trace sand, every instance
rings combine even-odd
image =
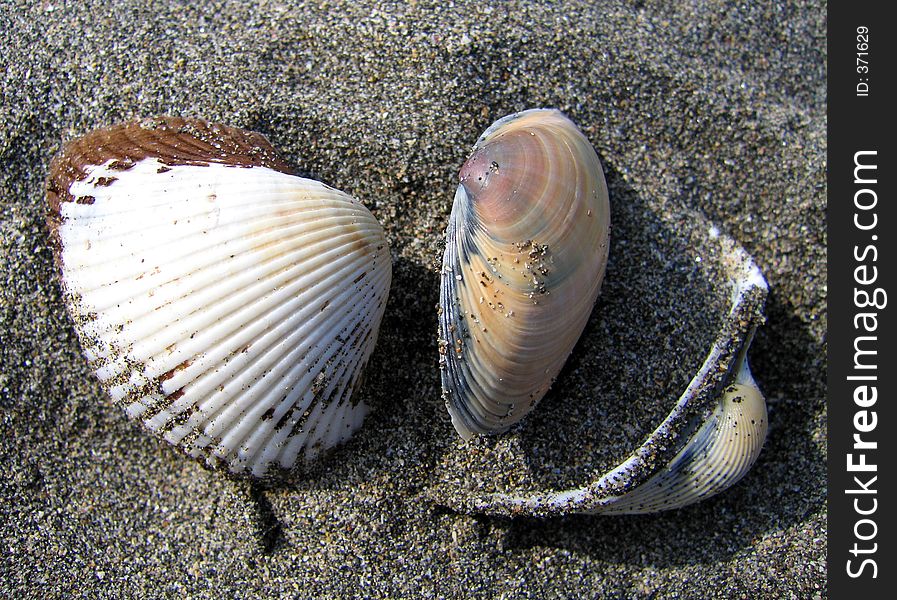
[[[826,572],[825,4],[816,2],[747,7],[734,3],[503,3],[315,4],[222,2],[206,10],[168,2],[5,3],[0,8],[0,379],[0,596],[361,597],[825,597]],[[130,423],[105,395],[86,365],[64,306],[47,238],[43,186],[49,161],[64,141],[100,125],[158,114],[198,116],[262,132],[303,173],[358,196],[384,225],[392,249],[395,281],[363,395],[373,410],[361,432],[319,464],[273,485],[258,485],[202,468]],[[436,333],[440,248],[459,168],[479,134],[500,116],[531,107],[558,107],[578,123],[597,149],[607,172],[614,222],[607,278],[591,321],[557,384],[529,420],[502,439],[477,442],[472,448],[531,460],[518,471],[531,484],[552,490],[587,480],[619,458],[664,412],[664,399],[680,390],[713,333],[717,305],[706,299],[684,231],[696,218],[712,223],[751,252],[769,282],[768,321],[758,332],[750,356],[754,375],[768,398],[770,430],[766,446],[752,472],[726,493],[681,510],[645,516],[577,516],[509,519],[457,512],[433,488],[462,472],[467,486],[489,478],[454,435],[440,397]]]

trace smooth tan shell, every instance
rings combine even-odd
[[[485,131],[462,169],[448,228],[441,278],[440,315],[440,345],[443,394],[455,428],[462,437],[503,431],[524,417],[546,393],[578,339],[590,315],[604,275],[609,243],[609,209],[607,189],[598,155],[578,128],[558,111],[537,109],[502,118]]]
[[[381,226],[359,201],[319,182],[294,176],[261,135],[198,120],[167,117],[128,123],[93,132],[69,144],[53,162],[48,182],[49,221],[66,300],[86,355],[110,396],[133,418],[190,455],[234,472],[264,476],[273,465],[289,468],[346,439],[360,425],[367,410],[355,394],[360,375],[374,347],[392,276],[389,251]]]

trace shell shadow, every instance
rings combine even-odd
[[[249,495],[256,510],[257,526],[256,535],[258,539],[263,553],[269,555],[274,553],[284,544],[285,540],[283,525],[277,516],[269,500],[265,495],[263,487],[254,482],[249,482]]]
[[[371,408],[363,425],[349,440],[310,465],[283,472],[257,484],[267,491],[314,489],[341,489],[362,483],[386,471],[401,473],[415,471],[414,477],[408,477],[408,497],[415,495],[425,483],[426,475],[454,434],[442,400],[437,361],[436,322],[436,305],[438,301],[438,275],[430,269],[400,256],[393,261],[393,279],[386,311],[379,332],[377,343],[358,390],[359,399]]]
[[[549,393],[519,429],[520,445],[534,484],[543,489],[563,489],[593,480],[627,457],[665,417],[703,362],[728,311],[729,282],[716,280],[719,271],[699,262],[710,253],[697,246],[707,235],[706,229],[695,230],[659,216],[656,209],[630,187],[612,165],[604,163],[611,199],[611,249],[603,287],[587,326]]]

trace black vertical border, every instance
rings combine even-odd
[[[897,598],[897,538],[894,527],[897,504],[894,493],[897,470],[897,412],[895,405],[897,367],[893,313],[897,308],[897,292],[894,282],[897,269],[897,236],[895,136],[897,97],[891,90],[897,77],[897,20],[891,18],[890,2],[833,1],[828,4],[828,329],[828,589],[830,598]],[[877,424],[873,431],[861,434],[863,440],[878,442],[877,450],[866,451],[866,461],[877,465],[875,473],[847,472],[847,455],[852,452],[856,463],[862,450],[853,450],[856,413],[864,409],[854,403],[854,390],[861,382],[847,380],[854,370],[854,340],[861,335],[876,335],[875,354],[876,372],[877,403],[865,410],[876,412]],[[858,211],[853,204],[856,191],[872,187],[877,195],[877,227],[865,232],[854,226],[854,214],[860,212],[860,221],[869,224],[872,211]],[[854,183],[854,153],[875,150],[877,183],[871,186]],[[856,287],[871,291],[878,286],[888,293],[887,305],[882,309],[856,307],[854,297]],[[857,72],[857,28],[868,27],[868,73]],[[854,316],[862,312],[877,312],[878,330],[873,334],[855,328]],[[855,283],[855,268],[866,263],[868,278],[872,264],[877,267],[877,282],[864,286]],[[875,560],[878,578],[872,578],[872,566],[867,564],[858,578],[849,577],[847,561],[851,560],[855,573],[865,557]],[[864,517],[875,521],[875,528],[864,522],[857,531],[865,537],[875,532],[875,538],[865,541],[856,538],[855,524]],[[856,513],[854,499],[864,511],[873,507],[872,497],[878,501],[876,511],[866,517]],[[847,493],[858,488],[854,475],[876,494]],[[856,259],[870,245],[877,247],[877,261],[872,261],[874,252],[869,251],[864,262]],[[858,96],[857,83],[869,83],[868,96]],[[874,554],[851,553],[856,543],[860,549],[876,548]],[[872,196],[861,193],[861,200],[867,202]],[[870,474],[878,479],[869,485]]]

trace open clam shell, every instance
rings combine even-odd
[[[164,117],[99,129],[68,144],[52,162],[47,185],[50,229],[66,301],[87,357],[112,399],[153,432],[192,456],[235,473],[265,475],[273,464],[287,469],[346,439],[361,424],[367,409],[354,392],[376,340],[390,284],[391,260],[382,228],[360,201],[318,182],[294,176],[262,135],[199,120]]]
[[[542,409],[504,436],[451,442],[439,463],[427,496],[434,501],[458,511],[510,516],[546,516],[576,513],[642,513],[683,507],[729,488],[748,472],[761,452],[768,426],[765,400],[750,371],[746,356],[756,328],[762,323],[767,284],[751,256],[701,214],[672,202],[650,204],[633,196],[614,210],[616,247],[611,256],[612,277],[570,367],[558,381]]]
[[[578,128],[558,111],[537,109],[514,114],[497,121],[481,136],[462,170],[449,221],[441,278],[440,311],[440,359],[443,393],[454,426],[462,437],[504,431],[524,417],[547,392],[587,323],[604,275],[609,242],[609,210],[607,189],[598,155]]]

